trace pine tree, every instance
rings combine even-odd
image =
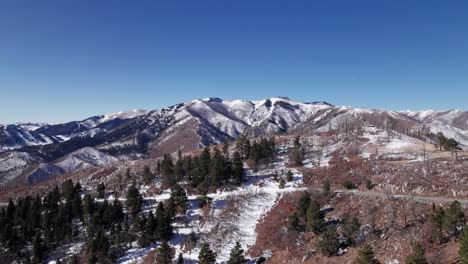
[[[173,200],[176,206],[181,210],[184,215],[186,211],[188,204],[188,200],[187,195],[184,189],[178,184],[176,184],[171,190],[171,197]]]
[[[289,182],[293,181],[293,174],[291,170],[288,170],[287,175],[287,181]]]
[[[445,212],[443,208],[439,207],[435,209],[431,218],[431,221],[435,228],[434,229],[434,236],[439,243],[441,243],[444,241],[443,230],[445,219]]]
[[[247,262],[244,257],[243,255],[244,251],[242,248],[240,243],[238,242],[236,242],[235,247],[231,250],[230,255],[230,257],[227,263],[228,264],[243,264]]]
[[[237,139],[236,146],[237,151],[240,153],[242,159],[246,159],[250,157],[250,153],[251,145],[249,140],[245,134],[241,134]]]
[[[117,223],[121,223],[124,219],[125,215],[123,211],[123,207],[120,201],[119,201],[116,196],[114,199],[112,208],[113,222]]]
[[[240,153],[236,151],[233,156],[232,167],[232,175],[233,183],[238,186],[239,185],[244,181],[244,173],[243,164]]]
[[[161,164],[162,183],[162,187],[164,188],[168,188],[172,187],[175,183],[174,170],[174,164],[172,158],[169,154],[164,154],[162,163]]]
[[[343,219],[342,228],[342,234],[345,239],[346,239],[346,243],[349,245],[353,245],[355,243],[356,235],[356,234],[359,230],[361,225],[359,221],[355,216],[351,220],[348,216]]]
[[[72,202],[72,212],[74,217],[78,217],[79,219],[83,219],[83,208],[82,204],[81,195],[77,192],[75,192]]]
[[[144,169],[143,174],[143,178],[146,185],[147,183],[147,185],[152,183],[154,179],[154,175],[152,174],[150,169],[149,166],[145,166]]]
[[[461,208],[461,204],[457,201],[453,201],[449,206],[446,211],[445,217],[444,220],[444,228],[449,232],[447,233],[453,234],[456,236],[459,234],[458,227],[462,226],[464,221],[464,214]]]
[[[331,190],[331,183],[329,179],[325,179],[322,184],[323,193],[326,197],[327,196],[330,194]]]
[[[316,201],[312,201],[309,206],[307,210],[307,231],[312,232],[316,234],[320,234],[325,228],[324,214],[323,213],[320,208],[320,206]]]
[[[425,252],[421,244],[417,243],[415,244],[414,244],[412,249],[412,253],[406,257],[405,262],[405,264],[427,264],[428,262],[425,256]]]
[[[209,174],[211,161],[211,157],[210,153],[209,148],[205,148],[202,152],[199,157],[199,162],[200,176],[206,178]]]
[[[215,148],[214,154],[212,159],[210,165],[209,175],[211,179],[211,185],[214,186],[219,186],[224,182],[225,176],[224,174],[225,170],[224,158],[221,154],[219,150]]]
[[[134,218],[139,212],[140,212],[142,204],[142,199],[138,190],[134,184],[132,184],[128,189],[126,196],[126,205],[127,209]]]
[[[286,184],[284,179],[282,178],[281,178],[279,183],[279,187],[280,189],[284,189]]]
[[[299,217],[302,218],[305,222],[307,221],[306,217],[307,211],[309,207],[311,201],[309,193],[305,192],[303,192],[299,200],[296,211],[297,211]]]
[[[47,250],[42,240],[41,233],[39,232],[37,232],[34,238],[33,243],[33,250],[34,262],[37,263],[42,263],[42,261],[46,255],[46,250]]]
[[[171,247],[167,241],[163,241],[157,250],[156,254],[155,259],[156,264],[171,264],[175,253],[174,249]]]
[[[178,181],[182,180],[185,175],[184,164],[184,158],[182,157],[182,153],[180,149],[178,151],[178,157],[174,167],[174,172],[176,179],[176,181]]]
[[[199,263],[200,264],[214,264],[216,261],[216,255],[210,248],[208,243],[203,243],[198,257]]]
[[[298,216],[297,212],[294,212],[288,219],[288,223],[290,231],[291,230],[299,231],[301,230],[300,221],[299,217]]]
[[[301,166],[303,165],[304,155],[304,150],[301,143],[300,142],[300,138],[301,137],[297,136],[294,141],[294,145],[293,146],[289,151],[289,159],[292,164],[297,166]]]
[[[229,141],[225,140],[223,140],[222,150],[223,156],[227,159],[229,159]]]
[[[99,199],[103,199],[105,196],[105,185],[103,183],[99,183],[97,187],[97,193],[96,197]]]
[[[329,256],[334,256],[338,253],[339,247],[338,235],[335,228],[329,228],[325,230],[321,236],[321,240],[317,243],[317,246],[321,253],[326,256],[331,257]]]
[[[179,253],[177,261],[177,264],[184,264],[184,260],[183,255],[182,253]]]
[[[460,257],[460,260],[462,264],[468,264],[468,226],[463,227],[463,231],[460,237],[460,248],[458,252]]]
[[[85,215],[91,216],[94,212],[94,199],[90,196],[92,195],[86,194],[83,199],[83,211]]]
[[[156,214],[157,230],[158,238],[164,241],[165,240],[169,240],[172,235],[172,231],[171,220],[169,216],[168,216],[164,206],[162,202],[160,202],[157,207]]]
[[[366,244],[359,250],[358,255],[353,264],[378,264],[379,262],[375,257],[374,251],[370,245]]]
[[[63,196],[66,200],[70,200],[73,199],[73,198],[75,191],[74,185],[72,180],[69,179],[64,182],[63,181],[62,188],[62,198]]]

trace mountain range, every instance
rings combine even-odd
[[[178,150],[191,151],[225,141],[233,140],[242,133],[255,137],[266,135],[286,133],[325,133],[330,130],[372,126],[401,133],[429,141],[434,140],[429,136],[441,132],[447,137],[456,139],[464,150],[468,148],[468,112],[460,110],[434,111],[393,111],[337,106],[324,102],[299,102],[283,97],[277,97],[260,100],[226,100],[211,97],[178,104],[152,111],[136,110],[106,115],[93,116],[84,120],[58,124],[36,123],[22,123],[6,125],[0,125],[0,186],[15,182],[19,178],[31,183],[83,168],[108,164],[122,160],[128,160],[158,157],[165,153],[172,153]]]

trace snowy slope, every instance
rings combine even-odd
[[[134,118],[145,114],[148,112],[144,110],[133,110],[126,112],[121,112],[98,116],[91,117],[81,121],[76,121],[60,124],[32,123],[20,123],[8,125],[0,125],[0,151],[15,149],[27,146],[37,146],[63,142],[73,137],[75,137],[87,132],[103,124],[111,122],[115,120],[124,120]]]
[[[463,148],[468,149],[468,112],[459,110],[443,111],[391,111],[331,105],[325,102],[307,103],[299,102],[283,97],[276,97],[259,100],[226,100],[211,97],[178,104],[152,111],[136,110],[92,117],[81,121],[76,121],[60,124],[21,124],[0,126],[0,152],[15,149],[37,155],[46,162],[50,163],[82,148],[91,147],[103,153],[123,159],[137,159],[143,157],[155,157],[182,149],[186,151],[192,151],[205,146],[235,139],[239,134],[244,133],[255,137],[267,134],[284,133],[323,132],[351,127],[365,128],[370,126],[384,129],[390,119],[404,126],[405,131],[429,130],[433,133],[443,132],[447,137],[452,137],[461,143]],[[66,172],[80,167],[80,161],[70,162],[70,167],[64,166]],[[404,137],[400,145],[408,143],[411,147],[411,139]],[[0,160],[0,167],[4,166]]]
[[[419,121],[430,130],[434,134],[441,132],[447,137],[456,139],[464,148],[468,147],[468,112],[460,110],[438,111],[431,110],[417,111],[411,111],[410,110],[399,112]]]
[[[28,181],[30,183],[36,183],[66,173],[88,168],[91,167],[108,165],[117,163],[119,159],[90,147],[85,147],[74,152],[57,161],[49,163],[45,163],[39,164],[39,166],[27,175]]]

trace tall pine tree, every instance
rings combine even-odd
[[[243,255],[244,251],[242,248],[240,243],[238,242],[236,242],[235,246],[231,251],[230,253],[230,257],[227,263],[228,264],[243,264],[247,262]]]

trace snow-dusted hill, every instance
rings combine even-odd
[[[52,164],[56,167],[57,160],[63,160],[76,151],[89,147],[112,158],[127,159],[138,159],[144,157],[155,157],[180,150],[190,151],[226,140],[232,140],[242,133],[254,136],[282,133],[326,132],[332,130],[344,130],[355,128],[377,127],[384,130],[393,130],[410,136],[417,135],[432,140],[426,136],[428,132],[435,134],[440,132],[457,140],[463,148],[468,148],[468,112],[459,110],[445,111],[392,111],[336,106],[323,102],[305,103],[296,101],[283,97],[276,97],[260,100],[225,100],[218,98],[199,99],[151,111],[136,110],[92,117],[81,121],[75,121],[62,124],[20,124],[0,126],[0,152],[9,153],[13,150],[31,155],[35,158],[27,162],[36,165],[42,163]],[[67,172],[77,168],[68,169],[63,166],[52,169],[46,166],[42,171],[51,171],[55,174],[62,170]],[[0,160],[0,168],[6,168],[6,163]]]
[[[427,111],[406,111],[400,112],[415,119],[421,122],[425,126],[433,133],[442,132],[446,137],[450,137],[455,139],[462,144],[465,148],[468,147],[468,111],[457,110],[443,111],[425,110]]]
[[[6,125],[0,125],[0,151],[15,149],[28,146],[36,146],[45,145],[63,142],[73,137],[79,136],[83,134],[89,133],[94,129],[101,129],[102,131],[101,125],[106,128],[112,127],[113,122],[119,124],[119,121],[130,119],[148,113],[144,110],[131,110],[133,111],[123,112],[91,117],[81,121],[74,121],[61,124],[33,123],[21,123]]]

